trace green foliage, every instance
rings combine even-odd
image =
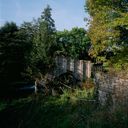
[[[121,52],[119,49],[117,55],[115,57],[111,58],[111,62],[110,63],[116,70],[117,71],[121,71],[121,70],[126,72],[126,74],[128,70],[127,66],[128,68],[128,53],[127,55],[128,51],[128,48],[126,47],[125,47],[121,49]]]
[[[0,111],[4,110],[7,106],[7,103],[3,101],[0,101]]]
[[[59,32],[57,32],[57,37],[58,51],[56,52],[63,54],[67,56],[69,56],[73,58],[86,59],[88,59],[88,51],[90,47],[90,40],[87,35],[85,30],[83,28],[79,28],[75,27],[77,28],[72,28],[72,30],[70,31],[66,30]]]
[[[118,49],[122,49],[120,51],[120,55],[124,54],[125,52],[124,48],[125,49],[128,49],[127,43],[127,39],[128,29],[127,31],[128,25],[128,21],[127,23],[128,17],[128,9],[127,11],[128,6],[128,2],[125,0],[116,0],[118,1],[110,0],[87,0],[86,12],[87,11],[88,11],[91,17],[90,25],[88,34],[89,34],[90,39],[91,37],[92,47],[90,51],[89,50],[90,54],[91,55],[101,61],[106,61],[107,56],[111,51],[115,55],[114,57],[119,55],[118,53]],[[117,57],[116,58],[124,63],[124,56],[122,56],[122,59]],[[127,63],[127,59],[125,59],[125,63]],[[109,59],[111,57],[110,55]],[[101,59],[102,57],[102,60],[99,59]]]
[[[55,97],[44,97],[38,96],[40,97],[31,97],[23,99],[17,100],[19,101],[14,101],[4,109],[3,108],[0,112],[0,126],[3,127],[8,127],[12,128],[16,127],[25,128],[23,127],[32,128],[37,128],[35,127],[42,128],[46,128],[50,127],[57,128],[83,128],[87,127],[92,128],[104,128],[102,127],[109,128],[127,128],[128,122],[128,115],[127,117],[128,111],[126,107],[126,109],[122,109],[112,110],[111,111],[106,108],[99,107],[96,103],[84,101],[79,100],[74,103],[71,102],[73,101],[64,97],[68,100],[63,100],[63,103],[61,98]]]
[[[51,68],[54,63],[53,57],[56,49],[56,45],[55,38],[56,31],[54,21],[51,16],[51,10],[52,10],[49,5],[44,9],[44,10],[41,15],[41,17],[31,23],[31,29],[34,30],[30,33],[32,33],[32,42],[33,46],[31,54],[31,67],[34,68],[32,69],[37,71],[35,72],[39,72],[39,71],[43,73],[45,72],[45,69],[47,69]]]
[[[86,100],[85,101],[89,100],[93,100],[94,96],[94,88],[89,88],[91,89],[81,89],[83,90],[79,89],[71,90],[65,90],[67,89],[64,90],[62,95],[60,96],[60,100],[62,103],[67,102],[69,102],[73,104],[75,104],[80,100],[84,100],[82,101]]]
[[[45,74],[46,70],[48,71],[54,64],[54,60],[53,59],[54,53],[56,50],[56,43],[55,39],[56,35],[56,31],[54,21],[52,18],[51,11],[52,10],[49,5],[43,10],[43,11],[41,15],[37,20],[35,19],[34,18],[32,22],[25,22],[21,25],[20,29],[21,33],[27,37],[26,41],[30,42],[31,46],[29,47],[30,51],[28,49],[28,56],[26,56],[27,61],[27,65],[25,73],[21,73],[26,77],[29,77],[40,72],[44,74]]]
[[[28,39],[27,41],[27,36],[21,31],[20,30],[16,25],[16,24],[12,22],[13,23],[7,23],[2,27],[0,29],[0,82],[2,81],[7,83],[22,79],[21,78],[21,73],[25,71],[27,59],[29,51],[30,51],[31,45],[29,41]]]

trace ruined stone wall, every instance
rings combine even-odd
[[[82,80],[86,78],[90,78],[91,76],[91,67],[92,65],[90,61],[80,60],[73,59],[68,57],[60,56],[56,56],[55,61],[56,63],[56,67],[54,71],[55,75],[55,76],[59,76],[59,75],[64,73],[68,71],[66,70],[71,71],[74,73],[75,77],[81,80]]]
[[[114,107],[120,106],[124,106],[124,107],[128,106],[128,78],[112,75],[103,73],[104,72],[98,72],[94,74],[96,75],[95,76],[94,78],[95,84],[97,88],[99,102],[103,105],[108,104],[108,105],[112,105]]]

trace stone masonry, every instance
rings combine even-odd
[[[56,69],[55,67],[54,72],[55,76],[58,76],[68,71],[72,71],[75,77],[81,80],[81,81],[87,78],[90,78],[91,76],[91,69],[92,65],[90,61],[81,60],[73,59],[68,57],[60,56],[56,56],[55,60],[56,64]]]
[[[95,74],[94,80],[96,87],[97,85],[98,97],[99,101],[102,105],[106,105],[107,104],[111,106],[112,105],[114,107],[120,106],[124,106],[124,107],[128,106],[128,79],[124,77],[124,78],[119,76],[115,76],[108,74],[106,74],[102,72],[98,72],[96,73]]]

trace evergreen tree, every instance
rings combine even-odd
[[[28,53],[30,50],[30,45],[31,45],[29,41],[28,41],[26,36],[20,30],[15,23],[11,22],[12,23],[7,23],[2,27],[0,29],[0,83],[1,81],[4,82],[9,83],[21,80],[22,76],[21,75],[22,72],[24,72],[27,65],[27,59]]]
[[[41,66],[44,70],[43,64],[46,65],[52,64],[53,60],[53,57],[55,49],[56,44],[55,41],[55,34],[56,32],[54,20],[52,18],[51,14],[51,10],[52,10],[48,4],[47,6],[42,13],[40,18],[38,20],[38,30],[35,34],[33,43],[34,49],[32,55],[33,60],[34,60],[36,65],[37,65],[38,68],[41,68]]]

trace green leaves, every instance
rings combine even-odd
[[[19,80],[21,80],[21,73],[24,72],[27,65],[28,57],[29,51],[30,53],[31,44],[27,38],[26,34],[21,31],[21,29],[19,29],[15,23],[7,23],[2,27],[0,29],[0,82],[2,81],[7,83],[12,82]]]
[[[46,69],[43,66],[45,65],[50,66],[48,65],[52,65],[52,63],[54,63],[53,59],[54,53],[56,49],[56,41],[55,43],[56,31],[54,21],[51,16],[52,16],[51,14],[51,10],[52,10],[49,5],[44,9],[44,11],[42,13],[40,18],[34,22],[35,23],[31,25],[31,28],[34,32],[32,41],[33,47],[33,49],[31,53],[31,59],[32,65],[34,65],[37,69],[41,70]],[[41,68],[41,64],[42,62],[42,67]],[[40,71],[42,72],[44,71]]]
[[[63,54],[61,53],[65,54],[64,55],[72,57],[72,58],[87,59],[88,55],[88,51],[90,47],[90,40],[86,33],[87,32],[83,29],[85,28],[80,28],[74,27],[76,28],[72,28],[72,30],[68,31],[69,30],[65,30],[61,32],[57,32],[57,36],[58,50],[63,51],[59,53]]]
[[[113,52],[116,56],[115,52],[116,52],[115,48],[116,48],[118,53],[119,46],[121,48],[122,48],[120,55],[124,52],[124,48],[122,47],[128,47],[126,44],[127,44],[127,41],[126,36],[128,32],[127,30],[128,26],[128,2],[125,0],[103,0],[87,0],[87,4],[86,9],[89,13],[91,17],[90,25],[89,29],[88,34],[90,38],[92,43],[92,47],[89,52],[91,56],[97,58],[101,57],[102,59],[104,56],[104,60],[105,60],[107,55],[110,51],[111,48],[111,52]],[[121,44],[125,44],[125,46],[123,45]]]

